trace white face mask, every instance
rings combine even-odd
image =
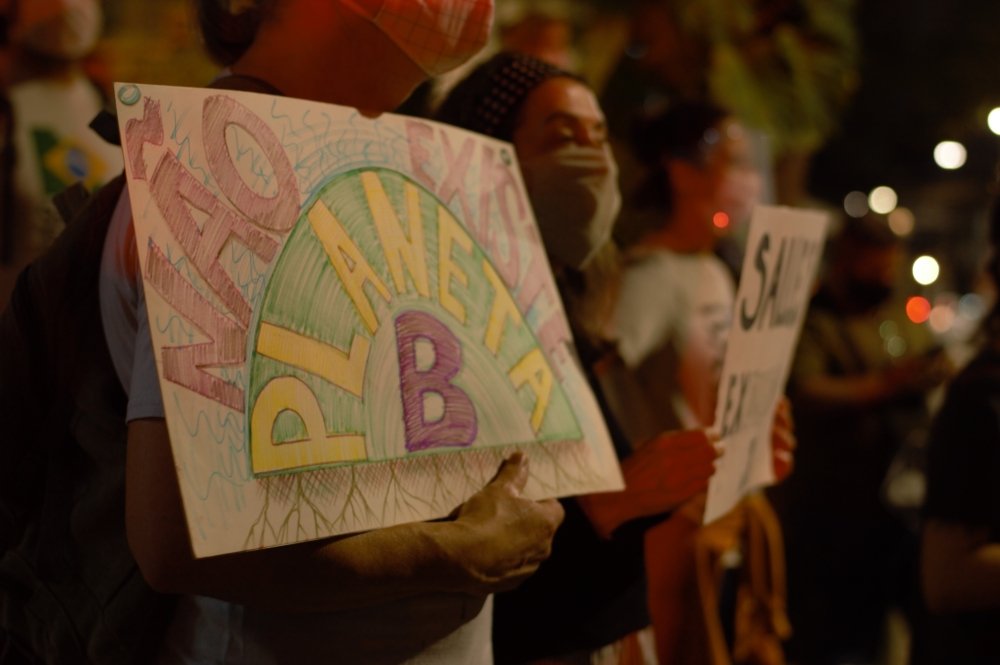
[[[547,252],[560,263],[576,269],[583,269],[602,246],[610,240],[611,232],[621,206],[621,196],[617,181],[618,169],[609,147],[585,147],[571,143],[553,152],[538,155],[520,162],[525,184]]]
[[[371,21],[383,32],[421,69],[431,77],[447,72],[462,64],[483,48],[488,39],[493,17],[493,0],[341,0],[345,6]]]
[[[18,10],[19,14],[13,29],[12,41],[40,54],[60,59],[73,60],[84,57],[96,47],[101,32],[103,16],[99,2],[95,0],[21,0]]]

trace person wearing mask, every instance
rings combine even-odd
[[[893,472],[895,460],[906,461],[909,474],[918,474],[929,423],[928,394],[949,376],[950,364],[927,327],[908,320],[904,303],[893,295],[905,256],[903,243],[892,233],[884,216],[872,213],[861,219],[847,219],[831,243],[829,266],[808,311],[790,372],[789,391],[796,411],[800,445],[796,475],[774,494],[786,531],[789,566],[789,609],[796,632],[789,645],[789,654],[807,662],[830,663],[874,660],[884,647],[886,622],[890,611],[902,612],[917,637],[919,604],[916,597],[917,512],[922,496],[906,496],[907,481]]]
[[[1000,471],[1000,301],[984,320],[979,353],[952,381],[931,429],[927,470],[928,480],[921,548],[921,572],[923,596],[931,613],[923,643],[925,652],[917,655],[916,663],[958,662],[974,665],[995,663],[1000,653],[1000,525],[1000,492],[996,480]],[[986,270],[994,289],[1000,290],[1000,200],[994,202],[989,231],[991,256]]]
[[[640,188],[642,203],[657,211],[637,243],[629,249],[612,321],[620,362],[610,381],[613,408],[630,442],[638,446],[656,431],[710,426],[714,425],[718,385],[735,300],[735,288],[730,271],[714,252],[723,233],[746,221],[761,189],[761,176],[755,169],[747,132],[736,118],[710,103],[682,102],[644,120],[636,134],[635,149],[649,169],[645,185]],[[649,605],[660,663],[782,662],[781,641],[790,631],[784,614],[782,545],[779,526],[767,500],[759,493],[750,496],[728,514],[703,528],[705,492],[680,506],[670,519],[650,529],[645,535],[645,559],[649,588]],[[789,474],[794,440],[787,401],[782,401],[774,417],[772,449],[776,477],[779,481]]]
[[[17,445],[0,471],[0,546],[0,637],[2,654],[51,662],[222,663],[491,663],[490,628],[493,592],[522,582],[549,553],[551,539],[563,513],[557,501],[529,501],[519,495],[529,474],[525,460],[516,454],[504,463],[493,480],[444,520],[402,525],[282,547],[195,560],[192,555],[153,358],[127,196],[119,179],[103,189],[46,254],[21,275],[12,303],[0,320],[2,402]],[[281,0],[240,4],[244,11],[236,16],[216,0],[201,0],[199,7],[206,43],[228,68],[213,87],[251,90],[352,106],[371,116],[395,108],[423,79],[463,62],[486,42],[493,9],[490,0]],[[42,478],[25,473],[43,464]]]
[[[5,304],[18,272],[48,247],[64,226],[51,198],[77,181],[90,190],[95,189],[122,171],[122,156],[118,148],[101,140],[87,125],[104,106],[102,93],[84,71],[83,61],[96,48],[102,29],[102,10],[98,0],[13,0],[8,6],[9,78],[7,93],[12,112],[12,147],[14,151],[13,188],[14,199],[9,213],[0,224],[10,239],[5,256],[0,256],[0,305]]]
[[[681,502],[705,489],[716,453],[705,430],[653,433],[640,449],[633,451],[607,409],[596,373],[614,347],[606,332],[616,290],[618,255],[610,236],[621,204],[615,161],[607,141],[605,119],[592,91],[578,76],[525,54],[504,51],[480,66],[450,92],[435,115],[439,120],[513,143],[542,240],[568,314],[579,359],[602,408],[622,465],[626,486],[623,492],[588,495],[562,501],[568,518],[554,540],[553,556],[538,573],[515,591],[497,596],[493,638],[498,661],[516,663],[544,659],[548,662],[656,663],[647,610],[643,558],[643,531],[661,521]]]

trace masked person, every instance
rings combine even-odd
[[[624,492],[592,495],[563,501],[567,517],[554,542],[553,556],[532,579],[515,591],[497,596],[493,644],[499,662],[525,662],[542,658],[547,662],[656,662],[647,613],[643,557],[643,531],[661,521],[676,505],[705,488],[716,453],[704,430],[656,434],[634,452],[606,410],[596,372],[614,347],[606,332],[616,289],[618,256],[610,237],[620,206],[616,164],[607,140],[604,116],[591,90],[575,75],[527,55],[502,52],[481,65],[452,90],[439,109],[436,119],[513,143],[544,246],[568,312],[578,356],[605,414],[627,484]]]
[[[901,610],[911,622],[916,621],[916,515],[923,497],[904,491],[914,484],[894,469],[905,469],[919,488],[923,485],[921,460],[929,423],[928,394],[950,374],[950,364],[936,346],[931,330],[908,319],[904,303],[893,295],[905,254],[902,242],[891,232],[884,216],[872,213],[862,219],[847,219],[832,243],[830,261],[820,289],[811,301],[791,369],[789,389],[795,407],[800,445],[796,474],[775,494],[786,531],[789,568],[789,611],[796,631],[789,646],[790,656],[813,663],[874,660],[885,642],[883,633],[890,610]]]
[[[714,424],[717,391],[736,294],[731,273],[714,252],[722,235],[747,218],[761,188],[761,176],[755,169],[746,129],[728,112],[708,103],[684,102],[643,121],[634,148],[650,170],[642,190],[642,202],[654,213],[638,244],[629,248],[613,322],[620,362],[610,376],[609,393],[618,420],[633,445],[639,445],[655,431],[710,426]],[[759,493],[749,496],[733,512],[702,528],[705,493],[682,505],[670,519],[651,528],[644,536],[649,605],[660,663],[782,662],[780,641],[789,632],[783,608],[781,533],[769,504]],[[776,477],[788,475],[793,437],[786,403],[775,414],[772,442]]]
[[[555,501],[534,502],[519,496],[529,471],[519,455],[505,461],[494,480],[443,521],[408,524],[290,546],[198,559],[192,556],[153,357],[127,197],[120,178],[104,188],[47,253],[21,276],[11,306],[0,320],[4,420],[18,423],[5,439],[19,442],[1,471],[0,612],[4,654],[51,662],[221,663],[490,663],[491,592],[519,584],[546,556],[563,511]],[[235,15],[213,0],[199,5],[207,45],[229,68],[214,85],[351,105],[370,115],[395,108],[422,80],[464,61],[485,43],[493,11],[490,1],[286,0],[263,2]],[[23,479],[39,463],[45,465],[41,480]],[[30,359],[43,359],[51,375]]]
[[[14,199],[10,214],[0,221],[11,241],[0,261],[0,304],[5,304],[18,271],[47,247],[62,229],[62,222],[52,202],[52,196],[78,181],[90,190],[98,187],[122,171],[121,150],[102,140],[88,128],[89,121],[105,106],[101,92],[84,72],[83,61],[97,46],[102,26],[102,14],[99,0],[15,0],[8,8],[8,34],[10,57],[10,85],[6,93],[11,105],[14,155],[13,186]]]

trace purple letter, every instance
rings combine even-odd
[[[407,450],[411,452],[439,447],[472,445],[477,433],[477,424],[474,406],[467,394],[449,382],[461,368],[462,354],[459,339],[444,325],[427,313],[416,311],[401,313],[395,320],[403,412]],[[428,393],[438,395],[443,403],[443,414],[435,420],[427,421],[425,410],[425,397]],[[434,358],[431,366],[421,370],[417,365],[417,342],[422,338],[433,348]]]

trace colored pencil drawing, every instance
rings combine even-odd
[[[351,109],[257,94],[119,84],[119,110],[137,239],[162,393],[189,526],[198,556],[293,542],[413,520],[443,517],[486,483],[509,452],[523,449],[533,461],[528,493],[539,498],[619,487],[620,475],[597,407],[568,349],[568,328],[509,145],[431,122],[388,115],[368,120]]]

